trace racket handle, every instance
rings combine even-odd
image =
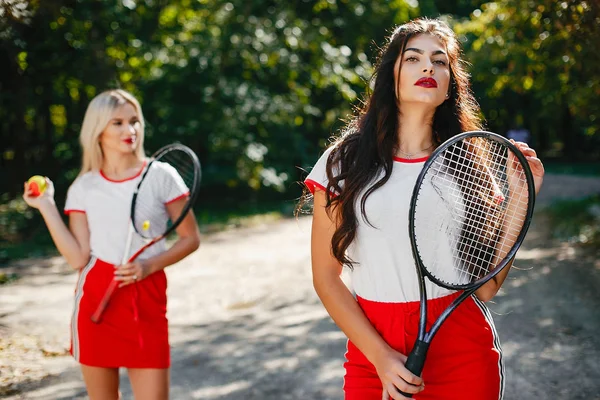
[[[113,294],[119,285],[119,281],[113,279],[107,289],[102,299],[91,318],[92,322],[99,323],[104,312]]]
[[[107,289],[102,299],[91,318],[92,322],[99,323],[104,312],[112,296],[119,285],[119,281],[113,279]],[[128,227],[128,231],[125,249],[122,260],[121,264],[133,261],[145,247],[144,247],[128,260],[128,258],[131,247],[133,237],[134,229],[133,225],[130,220]]]
[[[417,376],[421,375],[424,365],[425,360],[429,345],[429,343],[419,340],[417,340],[415,344],[413,349],[409,355],[405,364],[405,367],[411,372]],[[397,391],[405,397],[412,398],[413,394],[409,393],[405,393],[400,390]]]

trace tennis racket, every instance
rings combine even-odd
[[[420,317],[417,340],[405,364],[406,368],[417,376],[421,375],[430,343],[442,324],[459,305],[479,288],[503,270],[514,257],[524,239],[532,217],[535,200],[535,193],[533,176],[526,159],[519,149],[502,136],[486,131],[474,131],[460,134],[451,138],[438,147],[427,160],[415,184],[409,211],[409,233],[420,286]],[[427,332],[427,300],[425,277],[442,288],[463,291],[442,313]],[[406,398],[413,395],[401,392]]]
[[[201,176],[201,170],[199,161],[195,153],[187,147],[181,144],[172,144],[159,149],[151,158],[145,169],[132,197],[129,228],[122,264],[133,262],[141,254],[151,246],[161,241],[177,228],[191,209],[198,194]],[[171,218],[166,212],[164,205],[161,200],[157,198],[160,191],[168,193],[176,193],[180,195],[168,201],[171,202],[185,197],[186,201],[179,215]],[[113,279],[108,287],[101,301],[91,318],[93,322],[100,323],[103,314],[120,282]],[[134,235],[138,235],[146,243],[133,254],[129,256]]]

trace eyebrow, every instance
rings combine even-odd
[[[112,118],[111,121],[116,121],[125,120],[128,118],[114,117],[116,118]],[[128,119],[130,120],[139,120],[138,116],[133,116]]]
[[[423,50],[416,48],[408,48],[403,52],[405,53],[408,51],[412,51],[416,52],[420,54],[424,54],[424,50]],[[446,53],[442,50],[437,50],[433,52],[432,55],[446,55]]]

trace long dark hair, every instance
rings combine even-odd
[[[338,226],[332,237],[332,252],[336,259],[343,265],[353,266],[353,262],[345,253],[356,236],[357,218],[355,205],[362,192],[383,171],[383,176],[367,189],[360,202],[360,207],[363,218],[369,222],[364,209],[367,197],[386,183],[391,176],[393,165],[393,158],[399,146],[397,133],[399,108],[394,85],[394,65],[411,38],[421,34],[429,34],[435,36],[445,45],[449,59],[450,81],[450,96],[436,109],[432,123],[434,139],[438,144],[463,131],[481,129],[479,107],[470,90],[469,83],[469,76],[461,59],[460,45],[454,33],[447,24],[440,20],[432,19],[417,19],[397,27],[390,36],[385,46],[381,49],[372,79],[374,84],[372,91],[357,112],[355,116],[342,131],[338,139],[332,144],[333,148],[327,161],[327,172],[328,184],[325,192],[327,197],[326,210],[331,216],[334,209],[337,213]]]

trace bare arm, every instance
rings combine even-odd
[[[326,200],[325,192],[316,189],[314,197],[314,212],[312,225],[311,250],[313,284],[318,295],[326,309],[334,321],[346,335],[360,350],[376,368],[385,387],[395,399],[405,398],[394,390],[393,386],[410,393],[417,393],[422,390],[422,380],[411,373],[404,367],[406,357],[392,349],[382,338],[366,317],[351,293],[340,278],[341,266],[337,259],[332,255],[331,246],[332,235],[335,231],[336,224],[327,213],[325,208]]]
[[[144,261],[152,273],[160,270],[181,260],[196,250],[200,244],[200,235],[194,214],[190,211],[181,223],[176,229],[178,240],[166,251],[158,255]],[[167,210],[172,219],[180,215],[186,201],[185,198],[167,205]]]
[[[504,233],[501,239],[497,257],[493,260],[493,264],[497,264],[510,250],[514,244],[519,233],[525,216],[525,211],[516,203],[518,199],[512,199],[507,208],[517,210],[508,213],[515,216],[510,221],[506,221],[503,229]],[[525,156],[531,169],[534,180],[535,192],[537,196],[542,184],[545,171],[542,163],[539,159],[534,149],[528,147],[526,143],[512,141]],[[476,296],[482,301],[486,302],[492,299],[497,293],[505,280],[514,261],[514,257],[504,269],[493,278],[476,291]]]
[[[77,212],[73,213],[69,216],[69,229],[65,224],[57,208],[53,198],[54,190],[52,182],[47,178],[47,190],[40,196],[36,197],[32,197],[27,184],[25,184],[23,197],[28,205],[39,210],[44,220],[52,238],[59,252],[66,260],[69,265],[75,269],[80,269],[89,261],[90,257],[89,231],[86,214]]]
[[[190,211],[181,223],[176,229],[178,240],[166,251],[143,261],[135,261],[129,264],[125,264],[119,267],[115,274],[115,279],[122,281],[120,287],[133,283],[135,281],[131,277],[135,275],[138,279],[142,279],[153,273],[161,270],[181,260],[196,250],[200,244],[200,235],[194,214]],[[182,210],[186,202],[185,198],[166,205],[170,218],[175,219],[180,215]]]
[[[502,230],[503,232],[501,237],[496,255],[492,261],[492,265],[496,265],[506,256],[513,246],[520,232],[525,216],[525,210],[521,210],[515,203],[508,205],[508,215],[515,215],[510,221],[506,221]],[[497,293],[505,280],[514,261],[514,257],[496,276],[485,284],[475,292],[476,296],[482,301],[486,302],[492,299]],[[510,210],[512,209],[517,210],[517,212]],[[511,202],[516,201],[511,198]]]

